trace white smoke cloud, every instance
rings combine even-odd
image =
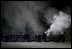
[[[59,11],[59,15],[54,15],[53,18],[53,22],[49,29],[45,32],[48,36],[49,35],[51,31],[53,34],[63,34],[64,33],[63,30],[68,28],[71,24],[71,20],[70,15],[67,14],[61,11]]]
[[[54,31],[52,32],[56,31],[54,32],[60,31],[64,28],[67,28],[69,26],[70,22],[70,17],[68,16],[71,16],[62,12],[59,12],[59,15],[53,15],[57,13],[58,13],[57,9],[50,6],[49,7],[50,3],[50,1],[48,5],[48,2],[44,1],[46,2],[42,1],[44,2],[38,1],[9,1],[4,4],[3,2],[4,6],[2,9],[5,9],[3,10],[4,14],[3,14],[5,19],[7,20],[8,24],[11,28],[12,31],[15,32],[20,32],[18,31],[23,32],[27,31],[25,29],[28,22],[29,27],[31,28],[33,32],[38,33],[44,32],[44,28],[46,28],[42,26],[42,22],[40,25],[40,22],[39,17],[41,17],[39,14],[39,12],[42,12],[44,14],[44,18],[47,20],[45,21],[47,24],[52,23],[52,26],[51,24],[50,29],[46,30],[49,32]],[[46,7],[47,5],[47,9]]]

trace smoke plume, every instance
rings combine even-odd
[[[7,25],[4,25],[3,23],[2,28],[1,28],[3,30],[2,32],[9,33],[9,32],[23,32],[23,33],[28,33],[28,34],[41,34],[41,32],[43,32],[44,31],[44,27],[43,28],[41,23],[39,17],[41,17],[41,16],[39,13],[43,12],[45,7],[48,6],[46,2],[41,2],[41,1],[7,1],[8,2],[4,1],[2,2],[2,7],[1,8],[2,11],[1,12],[2,12],[2,18],[4,18],[2,20],[4,19],[7,23],[6,23]],[[3,27],[3,25],[6,27]],[[9,29],[8,27],[10,27]],[[5,23],[5,22],[2,22]],[[8,26],[7,26],[8,25]],[[7,26],[7,27],[6,26]]]
[[[9,33],[10,31],[10,33],[14,32],[19,33],[17,32],[22,32],[26,34],[31,34],[33,36],[35,34],[41,34],[45,32],[47,29],[47,32],[54,32],[52,33],[56,34],[61,31],[63,31],[63,29],[65,29],[69,27],[70,26],[71,18],[70,20],[70,15],[63,12],[62,11],[58,12],[58,9],[62,9],[62,6],[58,5],[58,7],[55,1],[2,1],[1,4],[1,31],[4,33]],[[71,13],[70,12],[70,11],[69,7],[67,7],[65,12]],[[65,2],[64,0],[63,4]],[[54,2],[53,4],[51,3]],[[61,2],[60,4],[62,5]],[[67,5],[63,6],[64,7]]]
[[[52,23],[50,27],[45,33],[47,33],[48,36],[52,31],[52,34],[56,35],[57,34],[64,34],[64,32],[63,31],[68,28],[71,24],[71,16],[69,14],[62,12],[64,11],[59,11],[59,14],[55,14],[53,17]]]

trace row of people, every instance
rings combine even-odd
[[[30,34],[18,33],[9,33],[7,34],[3,34],[1,39],[3,40],[1,41],[10,42],[22,42],[29,41],[27,42],[31,41],[30,36]],[[41,35],[36,34],[34,38],[34,42],[35,41],[39,42],[46,41],[46,35],[45,34]]]
[[[7,42],[27,42],[25,41],[29,42],[32,41],[30,37],[30,34],[18,33],[9,33],[7,34],[3,34],[1,40]],[[40,42],[46,42],[47,40],[48,39],[50,40],[48,41],[52,41],[59,42],[61,41],[64,42],[65,40],[64,34],[60,35],[52,36],[51,34],[49,38],[48,38],[47,38],[46,34],[43,33],[42,35],[36,34],[33,41]]]

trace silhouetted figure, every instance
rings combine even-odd
[[[16,33],[14,33],[13,38],[13,42],[16,42],[17,40],[17,39],[16,35],[17,37]]]
[[[10,33],[8,33],[8,42],[12,42],[11,41],[12,34]]]
[[[36,34],[35,36],[35,40],[37,43],[38,39],[38,34]]]
[[[2,39],[5,43],[6,39],[6,35],[4,33],[2,37],[4,38]]]
[[[12,33],[10,39],[11,39],[10,42],[14,42],[14,33]]]
[[[29,34],[25,34],[24,36],[24,40],[27,42],[31,41],[30,40],[30,35]]]
[[[20,34],[22,42],[26,41],[24,39],[24,33],[21,33],[21,36]]]
[[[43,33],[42,36],[42,41],[46,42],[46,37],[47,37],[45,33]]]
[[[8,40],[8,35],[6,34],[4,34],[4,42],[7,42]]]
[[[42,42],[42,36],[41,35],[37,35],[37,42]]]
[[[21,42],[20,32],[19,34],[18,32],[17,37],[17,42]]]
[[[24,42],[25,41],[24,36],[25,34],[24,33],[20,36],[22,36],[22,42]]]

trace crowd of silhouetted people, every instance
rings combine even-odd
[[[11,33],[5,34],[5,33],[1,35],[1,41],[8,42],[26,42],[35,41],[39,42],[46,41],[45,38],[46,40],[46,34],[40,35],[36,34],[33,40],[30,39],[30,34],[18,33]]]
[[[35,35],[33,40],[30,39],[30,34],[18,33],[11,33],[5,34],[5,33],[1,35],[1,41],[6,42],[29,42],[33,41],[40,42],[47,42],[47,40],[48,38],[49,40],[48,41],[53,41],[58,42],[62,41],[63,43],[65,40],[64,35],[53,36],[49,36],[51,37],[47,38],[47,35],[43,33],[42,35],[37,34]]]

